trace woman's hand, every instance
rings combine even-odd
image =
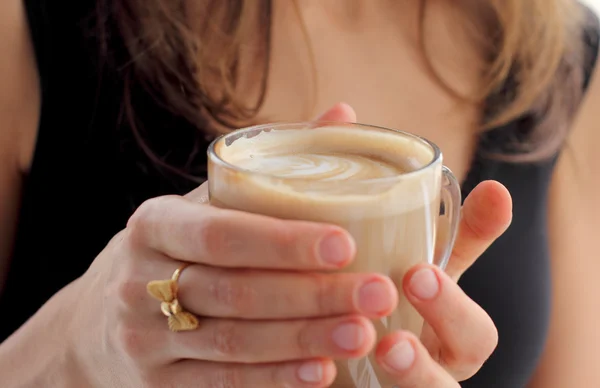
[[[336,375],[333,360],[364,356],[376,346],[375,332],[370,320],[391,312],[397,304],[397,293],[390,279],[377,274],[322,273],[343,267],[353,259],[355,247],[347,232],[334,226],[297,221],[287,221],[234,211],[214,208],[202,203],[207,198],[201,188],[185,197],[172,196],[153,199],[143,204],[130,219],[126,229],[113,238],[84,275],[57,294],[53,305],[41,310],[45,320],[61,311],[69,313],[60,315],[64,334],[50,342],[60,348],[60,359],[75,360],[69,373],[80,378],[75,386],[162,387],[243,387],[249,382],[263,387],[324,387],[330,385]],[[474,373],[494,348],[495,330],[487,315],[460,291],[454,281],[501,232],[508,222],[510,209],[508,197],[498,184],[486,183],[477,188],[465,203],[463,223],[453,258],[448,269],[451,278],[431,266],[438,286],[431,288],[431,275],[421,266],[410,272],[405,283],[407,295],[429,323],[421,341],[402,331],[388,336],[376,347],[377,355],[384,368],[397,377],[400,387],[456,386],[456,381]],[[146,292],[148,281],[166,279],[184,263],[189,264],[179,279],[178,298],[184,308],[200,318],[200,327],[194,331],[170,332],[158,302]],[[354,120],[352,108],[340,104],[322,116],[322,120]],[[18,332],[11,344],[17,347]]]
[[[458,381],[463,381],[475,374],[495,349],[498,339],[497,329],[488,314],[466,295],[457,284],[459,278],[509,225],[512,218],[512,200],[506,188],[497,182],[487,181],[477,186],[465,200],[457,239],[445,272],[432,265],[417,265],[408,272],[404,279],[404,293],[426,321],[420,340],[409,332],[397,332],[383,338],[376,348],[377,359],[384,369],[397,378],[398,387],[459,387]],[[355,114],[348,106],[338,105],[324,116],[324,120],[338,120],[355,121]],[[208,203],[208,186],[204,185],[190,194],[191,198],[199,202]]]
[[[457,284],[458,279],[509,225],[512,217],[512,204],[510,195],[504,186],[494,181],[486,181],[477,186],[465,200],[457,239],[446,272],[432,265],[417,265],[408,272],[404,279],[404,293],[424,318],[426,322],[421,338],[417,339],[413,333],[401,331],[391,334],[382,339],[376,348],[376,358],[385,370],[397,377],[398,387],[459,387],[458,381],[463,381],[475,374],[495,349],[498,339],[497,330],[487,313],[466,295]],[[200,201],[207,201],[207,192],[204,186],[192,194]]]
[[[446,272],[429,265],[418,265],[408,272],[403,281],[404,293],[427,322],[420,340],[409,332],[396,332],[382,339],[376,349],[377,359],[384,369],[397,378],[398,387],[459,387],[458,381],[464,380],[475,374],[495,349],[498,339],[496,328],[487,313],[466,295],[456,283],[462,274],[509,225],[512,217],[511,197],[505,187],[496,182],[487,181],[475,188],[465,200],[457,239]]]
[[[425,319],[426,323],[420,340],[409,332],[397,332],[389,335],[380,341],[375,350],[378,361],[390,374],[397,377],[398,387],[459,387],[458,381],[463,381],[475,374],[495,349],[498,339],[497,330],[487,313],[466,295],[457,284],[459,278],[509,225],[512,218],[512,204],[510,195],[503,185],[489,180],[477,186],[465,200],[457,239],[445,273],[435,266],[418,265],[408,272],[404,279],[404,293]],[[322,117],[323,120],[355,121],[354,111],[346,105],[338,105]],[[208,202],[207,186],[203,185],[188,196],[192,199],[204,203]]]
[[[354,257],[355,247],[349,234],[338,227],[308,222],[280,220],[262,216],[212,207],[202,203],[202,190],[198,190],[185,197],[171,196],[152,199],[142,204],[129,221],[126,229],[112,240],[87,271],[68,291],[77,295],[76,317],[68,329],[81,373],[88,377],[85,386],[152,387],[224,387],[233,388],[251,385],[263,387],[326,387],[333,381],[335,374],[333,360],[365,356],[375,345],[375,331],[370,319],[389,314],[397,304],[397,291],[390,279],[378,274],[323,273],[346,266]],[[146,292],[148,281],[167,279],[184,263],[189,265],[179,277],[178,298],[184,309],[199,317],[199,327],[192,331],[170,332],[160,303]],[[353,119],[351,109],[340,104],[324,115],[322,120]]]

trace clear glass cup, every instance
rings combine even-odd
[[[428,140],[406,132],[362,124],[329,122],[307,122],[303,123],[268,124],[241,129],[215,139],[208,149],[208,170],[210,203],[215,206],[281,218],[331,223],[345,228],[355,239],[357,250],[356,258],[343,272],[377,272],[389,276],[396,285],[400,296],[398,307],[389,316],[373,321],[379,338],[398,329],[409,330],[420,336],[424,320],[402,294],[402,279],[407,270],[419,263],[433,263],[445,269],[456,236],[461,204],[460,186],[451,171],[442,164],[442,154],[437,146]],[[371,355],[360,359],[337,361],[338,376],[332,387],[378,388],[395,386]],[[403,166],[400,172],[382,177],[370,177],[368,167],[354,179],[342,180],[356,166],[349,162],[337,163],[342,175],[335,179],[323,172],[321,164],[333,151],[335,157],[342,155],[366,154],[377,160],[392,160]],[[271,163],[278,158],[287,157],[298,158],[293,166],[295,172],[284,174],[262,172],[258,167],[262,161]],[[239,161],[244,159],[255,167],[251,169]]]

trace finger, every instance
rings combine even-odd
[[[224,270],[214,267],[198,265],[188,266],[181,274],[178,283],[178,301],[191,313],[202,316],[259,320],[277,319],[315,318],[357,313],[373,319],[388,315],[398,304],[398,294],[397,289],[390,279],[378,274],[346,273],[318,274],[247,270]],[[157,314],[159,306],[156,300],[147,293],[146,286],[151,279],[167,278],[179,265],[171,260],[163,259],[152,259],[134,262],[128,266],[120,267],[118,277],[120,284],[115,290],[116,296],[123,304],[125,311],[133,311],[146,317],[150,314]]]
[[[218,268],[194,265],[187,268],[182,274],[179,280],[179,301],[189,310],[199,315],[224,318],[263,319],[285,319],[336,316],[344,314],[357,313],[374,318],[388,315],[395,307],[398,301],[397,289],[389,278],[376,274],[341,273],[331,274],[311,274],[247,270],[223,270]]]
[[[438,340],[430,344],[426,343],[434,358],[444,365],[457,380],[461,381],[470,377],[479,369],[492,353],[496,347],[498,340],[498,334],[494,324],[490,317],[479,305],[469,298],[453,280],[436,266],[424,265],[418,265],[407,273],[403,283],[403,289],[407,298],[434,331]]]
[[[426,349],[414,335],[408,332],[396,332],[383,338],[377,347],[376,352],[376,359],[385,371],[393,376],[399,387],[406,388],[436,387],[437,388],[460,388],[459,384],[436,362],[431,357]]]
[[[362,357],[372,350],[376,340],[376,332],[372,322],[368,318],[358,315],[319,319],[267,321],[229,320],[199,317],[199,326],[196,330],[175,332],[169,331],[167,319],[157,306],[153,315],[136,314],[124,309],[110,334],[112,346],[128,357],[128,361],[143,367],[167,364],[175,360],[188,359],[211,361],[227,363],[261,363],[311,359],[320,357],[345,359]]]
[[[356,114],[353,108],[345,103],[341,102],[336,104],[324,113],[317,117],[316,121],[329,121],[352,122],[356,122]],[[202,203],[209,203],[208,185],[206,181],[203,184],[184,196],[185,197],[195,202]]]
[[[166,196],[152,199],[144,203],[130,219],[127,226],[129,239],[137,251],[145,247],[163,253],[167,256],[179,260],[224,267],[282,269],[337,269],[347,264],[354,257],[355,245],[350,235],[340,227],[310,222],[283,220],[231,210],[220,209],[198,204],[179,196]],[[137,256],[145,256],[141,250]]]
[[[171,365],[157,377],[152,386],[161,387],[225,387],[229,388],[260,387],[287,388],[292,387],[305,388],[316,388],[327,387],[334,381],[336,373],[335,364],[330,360],[316,359],[299,362],[254,365],[250,364],[228,364],[183,360]]]
[[[494,181],[486,181],[479,184],[465,200],[462,210],[462,215],[458,230],[458,234],[446,271],[456,281],[476,260],[510,225],[512,218],[512,201],[509,191],[501,184]]]
[[[346,316],[342,317],[307,320],[267,321],[262,322],[239,320],[201,319],[200,328],[194,331],[168,333],[170,338],[167,352],[171,359],[193,359],[232,363],[262,363],[309,359],[317,357],[340,358],[353,358],[366,355],[374,346],[376,339],[376,332],[370,320],[361,316]]]
[[[319,116],[315,121],[328,121],[351,122],[356,122],[356,113],[353,108],[349,105],[345,103],[337,103],[331,108],[327,111]]]

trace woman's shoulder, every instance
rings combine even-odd
[[[0,3],[0,50],[2,57],[0,64],[0,121],[11,125],[1,125],[0,130],[0,153],[6,158],[8,153],[14,155],[21,170],[26,170],[29,166],[39,118],[40,100],[39,80],[25,11],[22,1],[16,0],[8,0]]]
[[[21,183],[21,174],[30,167],[40,113],[40,93],[38,79],[30,36],[22,1],[16,0],[0,1],[0,51],[2,58],[0,62],[0,226],[0,287],[6,266],[15,230]]]

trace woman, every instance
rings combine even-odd
[[[362,356],[375,347],[379,363],[404,387],[459,387],[521,387],[589,387],[600,381],[597,352],[598,287],[594,232],[600,227],[599,182],[592,170],[600,161],[594,148],[600,139],[593,108],[600,102],[600,81],[592,77],[596,59],[598,25],[590,13],[573,0],[438,1],[331,0],[323,1],[239,1],[88,0],[64,6],[52,2],[7,0],[0,4],[0,121],[0,272],[5,278],[1,299],[0,374],[5,387],[155,387],[328,386],[336,374],[331,360]],[[400,331],[376,344],[369,319],[393,308],[395,291],[387,279],[377,274],[315,275],[310,271],[342,267],[352,259],[352,242],[346,232],[331,226],[284,221],[216,209],[205,204],[204,186],[194,191],[205,175],[205,144],[218,133],[255,122],[307,120],[326,110],[320,119],[355,121],[353,109],[337,101],[348,101],[360,114],[361,122],[404,129],[431,139],[444,150],[446,163],[463,182],[465,199],[459,237],[446,273],[430,266],[417,266],[405,276],[404,291],[428,322],[421,339]],[[169,277],[182,261],[192,264],[180,275],[178,296],[182,306],[200,318],[199,329],[170,333],[158,303],[146,293],[146,282]],[[244,249],[231,253],[228,239],[241,242]],[[283,279],[295,292],[280,292]],[[285,252],[287,268],[276,267]],[[240,272],[241,263],[256,270]]]

